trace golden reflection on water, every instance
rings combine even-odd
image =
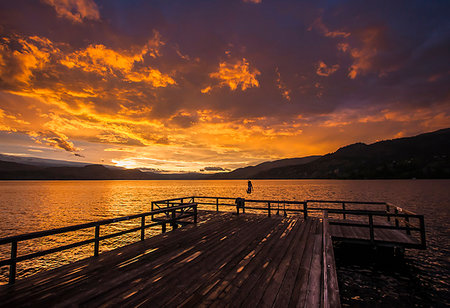
[[[247,180],[222,180],[210,181],[200,180],[198,181],[0,181],[0,206],[2,217],[0,224],[0,237],[8,236],[49,229],[150,211],[152,201],[176,197],[199,196],[241,197],[255,199],[290,200],[323,199],[379,201],[387,201],[416,212],[425,214],[428,226],[434,223],[430,221],[437,211],[432,206],[450,205],[448,191],[449,181],[374,180],[362,181],[313,180],[253,180],[254,191],[250,196],[246,194]],[[52,268],[93,255],[93,244],[84,246],[19,263],[18,268],[18,277],[23,277],[44,269]],[[19,243],[19,256],[29,253],[54,247],[90,238],[94,236],[94,228]],[[99,248],[102,252],[134,242],[139,239],[139,231],[122,236],[102,241]],[[140,221],[136,219],[101,228],[102,235],[138,226]],[[0,259],[8,258],[10,251],[9,245],[0,245]],[[8,274],[8,268],[3,266],[0,270],[0,281],[5,281]],[[161,233],[161,227],[146,230],[146,236]],[[449,220],[449,211],[446,207],[441,215],[447,225]]]

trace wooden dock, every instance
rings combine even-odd
[[[299,307],[340,307],[340,302],[333,250],[333,241],[364,245],[426,249],[424,217],[384,202],[368,202],[315,200],[299,201],[255,200],[199,196],[154,201],[150,212],[0,239],[0,245],[11,244],[11,258],[0,261],[0,266],[10,266],[9,285],[0,286],[0,304],[6,307],[35,306],[162,306],[171,307],[186,306]],[[91,243],[94,245],[93,257],[16,281],[16,263]],[[21,242],[90,228],[94,229],[94,238],[20,256],[17,248]],[[99,255],[101,241],[133,232],[139,232],[141,241]],[[101,235],[100,227],[137,218],[140,226],[110,234]],[[159,226],[162,234],[145,239],[145,229]],[[209,210],[197,210],[204,205]]]
[[[0,289],[0,301],[3,306],[15,307],[26,306],[84,306],[88,307],[109,306],[145,306],[158,307],[199,306],[290,307],[339,307],[339,295],[331,241],[321,220],[312,218],[305,221],[300,217],[269,217],[254,214],[236,215],[229,213],[202,212],[197,226],[193,225],[153,237],[140,242],[46,272],[40,273]]]

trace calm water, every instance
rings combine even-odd
[[[341,249],[336,249],[336,255],[340,288],[343,306],[366,306],[370,304],[376,306],[446,306],[450,295],[450,249],[449,245],[450,209],[450,180],[358,180],[350,181],[328,180],[261,180],[253,182],[255,190],[251,198],[296,200],[315,199],[338,199],[364,201],[387,201],[425,216],[428,249],[424,251],[407,250],[405,260],[388,258],[381,252],[347,256]],[[228,197],[246,197],[247,181],[226,180],[222,181],[0,181],[0,237],[53,228],[149,211],[151,201],[162,199],[194,195],[208,195]],[[18,264],[18,276],[22,277],[75,260],[92,255],[92,245],[74,249]],[[19,244],[19,255],[72,242],[76,239],[93,237],[93,230],[28,242]],[[101,250],[106,251],[138,239],[138,234],[132,234],[101,243]],[[103,232],[128,228],[133,222],[118,224]],[[9,246],[0,246],[0,259],[8,258]],[[0,272],[0,281],[5,282],[8,272],[8,267],[1,267]],[[159,230],[147,230],[148,235],[159,233]]]

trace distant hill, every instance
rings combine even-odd
[[[255,166],[240,168],[230,172],[213,174],[193,173],[165,174],[146,172],[136,169],[123,169],[111,166],[97,165],[92,165],[84,163],[50,160],[28,157],[17,157],[0,154],[0,180],[14,179],[21,180],[25,179],[60,180],[135,180],[184,179],[385,179],[418,178],[450,178],[450,128],[412,137],[402,138],[377,142],[369,145],[362,143],[357,143],[340,148],[336,152],[321,156],[285,159],[262,163]]]
[[[263,172],[274,168],[285,167],[296,165],[300,165],[308,163],[313,161],[317,159],[322,156],[307,156],[309,157],[299,158],[283,159],[279,160],[266,162],[259,164],[255,166],[250,166],[236,169],[233,171],[225,173],[218,173],[210,176],[209,178],[212,179],[218,178],[223,179],[249,179],[253,178],[258,174]]]
[[[343,147],[333,153],[325,155],[318,159],[306,164],[275,168],[257,173],[254,178],[267,179],[273,179],[290,178],[294,179],[311,178],[352,179],[374,179],[419,178],[450,178],[450,128],[441,130],[412,137],[402,138],[377,142],[369,145],[358,143]]]
[[[0,161],[0,179],[35,180],[86,180],[133,179],[160,179],[159,174],[145,173],[135,169],[129,170],[114,169],[108,168],[102,165],[88,165],[81,167],[41,167],[11,162]]]
[[[90,164],[88,163],[76,162],[70,161],[47,159],[33,157],[23,156],[16,156],[10,155],[0,154],[0,161],[11,162],[41,167],[60,167],[65,166],[78,167],[82,167]]]

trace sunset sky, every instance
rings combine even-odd
[[[450,126],[450,1],[335,1],[231,0],[218,1],[170,0],[149,1],[125,0],[15,0],[0,2],[0,153],[145,168],[163,171],[227,170],[271,160],[329,153],[344,145],[360,141],[367,143],[432,131]]]

